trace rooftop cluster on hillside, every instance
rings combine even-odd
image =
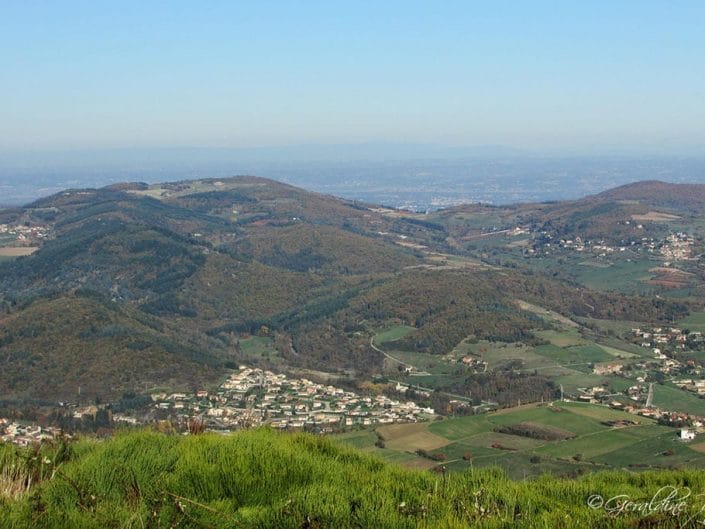
[[[155,408],[172,412],[182,419],[199,416],[204,418],[213,429],[227,430],[242,427],[266,424],[276,428],[290,429],[305,428],[321,432],[330,431],[335,427],[358,425],[387,424],[397,422],[413,422],[426,419],[434,414],[433,409],[423,408],[412,402],[401,402],[383,395],[365,396],[330,385],[313,382],[304,378],[289,378],[283,374],[240,366],[239,370],[233,374],[213,392],[202,390],[190,395],[183,393],[153,395]]]

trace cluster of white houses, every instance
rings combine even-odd
[[[153,396],[155,408],[173,412],[181,419],[201,417],[214,429],[228,430],[243,427],[266,424],[276,428],[288,429],[309,428],[323,432],[346,426],[383,424],[425,420],[434,415],[434,409],[422,408],[413,402],[402,402],[383,395],[363,396],[331,385],[316,383],[306,379],[289,378],[283,374],[242,366],[234,373],[214,392],[200,391],[192,395],[184,394],[162,394]]]
[[[12,421],[8,419],[0,418],[0,440],[7,443],[11,443],[20,446],[29,446],[43,441],[52,439],[60,434],[60,429],[53,427],[44,427],[34,424]]]
[[[590,240],[577,236],[573,239],[565,238],[555,238],[548,231],[532,232],[532,234],[542,242],[526,250],[526,254],[549,254],[553,249],[590,253],[600,257],[606,257],[629,250],[638,253],[660,254],[664,260],[668,261],[666,265],[673,261],[683,261],[692,259],[692,249],[694,241],[693,237],[683,232],[673,232],[669,234],[662,240],[658,240],[652,237],[645,237],[635,236],[616,244],[600,239]],[[633,225],[635,230],[642,230],[644,225],[631,221],[623,221],[624,225]]]
[[[702,332],[698,331],[687,331],[683,329],[673,327],[669,328],[655,327],[649,329],[633,328],[632,332],[635,338],[639,340],[642,347],[653,347],[655,355],[661,354],[663,348],[669,346],[676,349],[685,349],[687,343],[700,343],[705,342]]]
[[[648,368],[654,369],[666,375],[676,376],[680,373],[687,371],[690,375],[700,376],[704,370],[692,359],[679,360],[676,353],[689,349],[701,348],[705,341],[702,332],[698,331],[689,332],[676,327],[670,328],[654,327],[649,329],[633,328],[632,331],[634,342],[644,348],[651,350],[652,360],[644,359],[640,362],[629,364],[633,373],[637,373]],[[596,363],[593,368],[593,373],[599,375],[624,374],[624,369],[628,363],[622,360],[614,360],[607,362]],[[685,389],[701,394],[705,394],[705,381],[689,380],[683,383],[673,382]],[[635,376],[636,380],[641,383],[645,382],[645,376]]]
[[[692,248],[694,241],[693,237],[681,232],[677,232],[668,235],[666,239],[661,246],[661,252],[665,259],[673,261],[679,261],[692,259]]]
[[[0,224],[0,235],[9,235],[15,239],[16,243],[23,244],[35,243],[47,238],[49,232],[48,228],[41,226],[25,226],[21,224],[14,225],[6,224]]]

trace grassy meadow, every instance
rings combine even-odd
[[[637,258],[631,261],[623,260],[615,260],[611,262],[606,262],[590,259],[580,262],[574,269],[576,273],[576,279],[585,286],[598,290],[613,291],[632,294],[634,293],[647,294],[656,290],[653,286],[646,285],[643,281],[653,275],[648,271],[655,266],[655,262],[647,258]]]
[[[0,528],[68,529],[73,528],[354,528],[525,528],[548,527],[575,528],[610,527],[695,527],[702,517],[697,495],[705,491],[705,472],[690,470],[633,473],[620,471],[598,472],[567,481],[546,474],[535,479],[511,480],[501,469],[470,467],[461,472],[434,472],[405,469],[330,439],[301,434],[284,434],[262,429],[227,435],[174,436],[145,431],[121,434],[107,441],[85,440],[69,445],[47,445],[39,449],[22,449],[0,444]],[[677,512],[623,510],[611,513],[601,505],[609,498],[624,494],[635,502],[647,503],[663,487],[673,487],[681,497],[690,489],[693,495]],[[446,434],[463,435],[461,431],[454,432],[439,425]],[[610,445],[625,446],[615,438]]]

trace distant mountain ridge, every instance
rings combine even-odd
[[[705,206],[705,184],[684,184],[670,183],[653,180],[632,183],[603,192],[595,196],[596,199],[619,200],[635,200],[650,205],[667,208],[692,210],[700,212]]]

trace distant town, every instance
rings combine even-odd
[[[559,250],[589,253],[597,257],[607,257],[613,254],[629,251],[636,253],[654,254],[660,256],[665,260],[664,266],[669,266],[672,261],[684,261],[692,258],[693,237],[683,232],[674,232],[659,240],[649,236],[636,236],[621,240],[619,244],[609,243],[602,239],[584,239],[578,236],[573,239],[557,238],[547,231],[531,232],[534,236],[534,244],[524,250],[524,255],[549,255]],[[516,227],[512,230],[505,230],[501,232],[515,236],[530,233],[527,227]],[[642,224],[634,223],[635,231],[643,228]],[[623,221],[628,225],[632,221]]]
[[[264,370],[242,366],[214,391],[200,390],[193,393],[159,393],[151,395],[151,404],[131,413],[127,412],[113,413],[110,406],[68,406],[74,419],[89,418],[94,421],[99,413],[103,413],[107,426],[142,426],[168,420],[187,429],[189,422],[198,421],[211,431],[227,433],[239,429],[266,425],[281,430],[304,430],[316,433],[328,433],[348,427],[423,421],[435,417],[435,411],[430,408],[423,408],[413,402],[396,400],[383,395],[365,396],[330,385],[316,383],[304,378],[292,378]],[[46,427],[0,418],[0,438],[4,441],[24,446],[63,434],[60,429],[53,426]]]
[[[110,405],[77,406],[63,403],[73,418],[100,422],[98,417],[102,414],[106,432],[116,427],[162,426],[166,423],[173,429],[186,432],[197,422],[204,430],[225,433],[247,428],[266,426],[281,430],[306,431],[323,434],[359,427],[426,421],[436,417],[436,411],[413,402],[394,399],[384,395],[365,396],[330,385],[314,382],[305,378],[292,378],[265,370],[241,366],[214,391],[200,390],[190,393],[153,393],[147,405],[131,411],[113,412]],[[610,393],[605,387],[581,388],[579,395],[564,399],[597,404],[658,420],[663,424],[681,428],[678,437],[684,441],[691,441],[697,433],[705,433],[705,417],[660,409],[652,405],[653,382],[648,382],[645,374],[648,367],[644,362],[630,366],[630,375],[637,382],[619,394]],[[0,417],[0,441],[25,446],[68,435],[66,431],[55,425],[41,426],[35,423]],[[648,331],[634,328],[634,335],[644,340],[644,348],[655,343],[677,347],[690,340],[703,340],[701,333],[684,334],[678,329],[653,328]],[[673,368],[682,366],[663,353],[660,348],[654,348],[654,358],[660,362],[664,373],[682,372]],[[705,394],[705,381],[697,378],[680,378],[674,382],[699,395]],[[625,374],[623,362],[595,364],[595,374]],[[410,387],[397,384],[396,390],[402,393]],[[637,374],[640,369],[644,370],[644,375]]]

